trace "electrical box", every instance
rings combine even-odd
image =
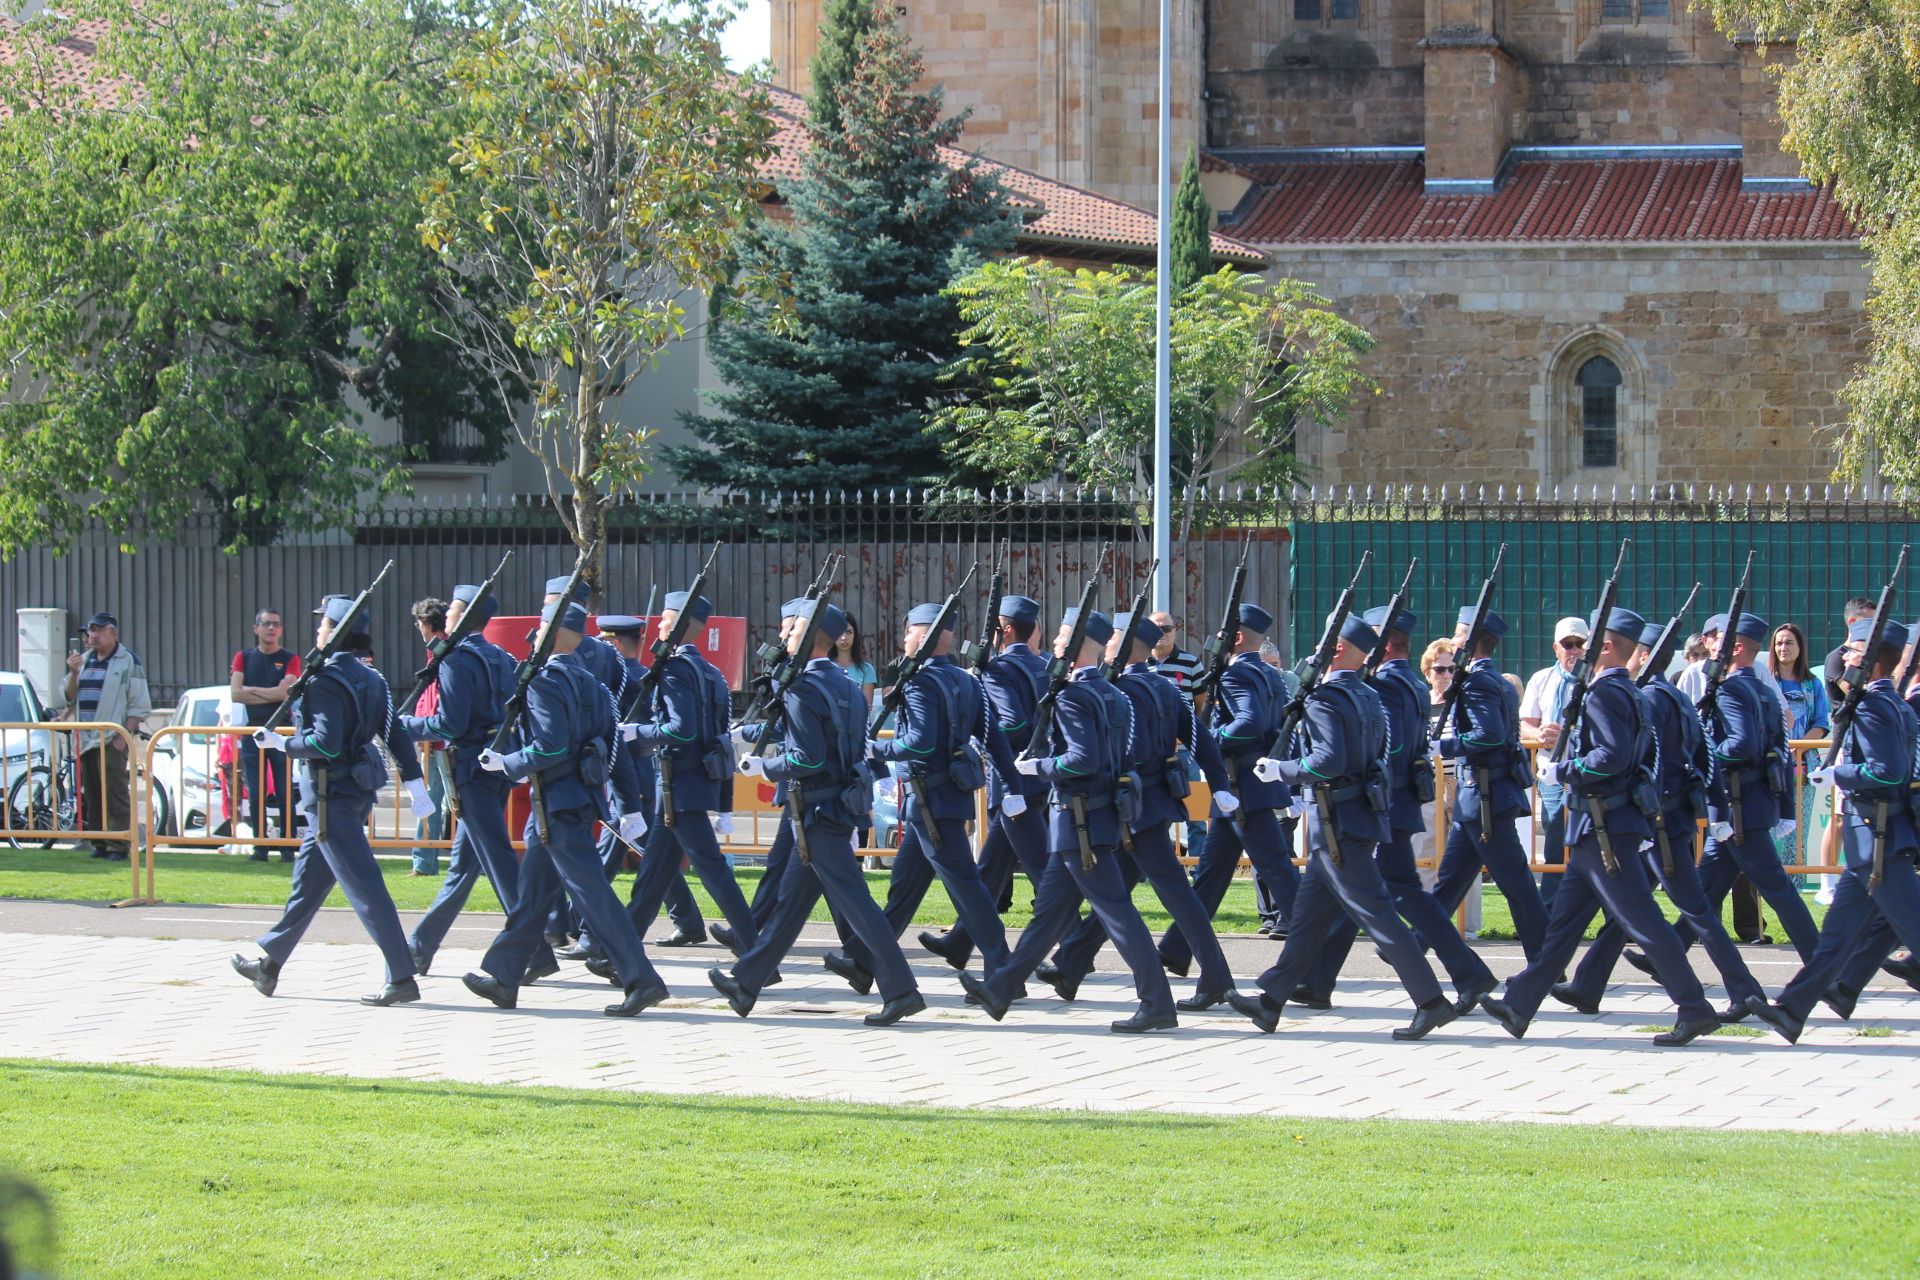
[[[17,648],[21,671],[32,685],[42,704],[51,713],[65,706],[64,691],[69,634],[68,611],[60,608],[18,608],[17,613]]]

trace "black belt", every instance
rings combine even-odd
[[[1604,797],[1595,794],[1575,791],[1574,796],[1584,807],[1597,799],[1604,811],[1611,811],[1630,803],[1633,797],[1630,791]]]
[[[1096,810],[1114,805],[1114,797],[1112,793],[1098,794],[1054,791],[1051,802],[1054,808],[1066,810],[1072,806],[1075,799],[1079,800],[1087,811]]]

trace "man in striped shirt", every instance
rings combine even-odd
[[[77,774],[82,810],[81,827],[93,830],[131,830],[128,772],[130,738],[152,712],[147,678],[138,656],[120,642],[117,620],[111,613],[97,612],[87,621],[85,652],[70,654],[64,692],[74,720],[123,724],[128,734],[76,731]],[[128,843],[123,840],[95,840],[93,857],[122,860],[128,857]]]
[[[1190,688],[1204,671],[1204,661],[1196,654],[1178,646],[1179,620],[1169,613],[1162,611],[1150,615],[1150,621],[1163,632],[1160,641],[1153,649],[1153,669],[1171,681],[1179,690],[1183,699],[1190,704],[1194,701]],[[1204,849],[1206,826],[1205,822],[1189,821],[1186,825],[1186,854],[1197,858]],[[1189,780],[1199,780],[1197,767]]]

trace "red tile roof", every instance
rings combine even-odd
[[[1652,242],[1856,241],[1859,234],[1826,190],[1742,192],[1742,163],[1728,158],[1521,160],[1511,165],[1498,190],[1490,195],[1425,194],[1421,159],[1253,162],[1235,156],[1236,166],[1267,188],[1253,195],[1232,228],[1237,238],[1265,245],[1313,243]]]
[[[99,106],[111,107],[118,102],[121,86],[116,80],[98,78],[93,64],[97,45],[107,32],[108,24],[100,20],[87,20],[71,23],[71,34],[52,48],[52,61],[47,72],[48,80],[56,92],[86,90]],[[13,64],[20,56],[10,37],[21,25],[12,19],[0,15],[0,63]],[[0,120],[10,114],[9,108],[0,103]]]

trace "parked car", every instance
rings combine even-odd
[[[0,800],[8,804],[6,829],[25,829],[39,824],[32,813],[43,806],[40,799],[52,793],[54,772],[53,734],[45,729],[0,730]],[[34,724],[49,718],[30,681],[21,673],[0,671],[0,724]]]
[[[152,756],[155,800],[164,815],[159,834],[196,837],[225,835],[230,829],[220,758],[222,735],[189,732],[161,736]],[[228,685],[189,688],[176,703],[171,725],[188,729],[226,726],[232,707]]]

